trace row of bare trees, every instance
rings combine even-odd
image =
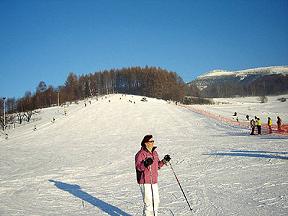
[[[186,86],[182,79],[174,72],[167,71],[158,67],[131,67],[127,68],[106,70],[85,75],[78,76],[74,73],[69,73],[64,85],[60,86],[56,88],[52,86],[47,86],[45,82],[41,81],[36,88],[35,93],[28,91],[20,99],[8,98],[5,102],[6,106],[5,109],[7,113],[28,113],[29,111],[52,106],[58,104],[58,100],[62,103],[80,100],[90,97],[113,93],[120,93],[140,95],[168,100],[181,101],[184,97]],[[3,100],[0,98],[0,121],[3,121]]]
[[[140,95],[164,99],[167,100],[181,100],[184,96],[184,90],[185,84],[181,78],[176,73],[154,67],[147,67],[143,68],[139,67],[130,67],[132,68],[115,69],[99,72],[92,74],[80,76],[78,79],[74,73],[70,73],[65,83],[65,88],[61,88],[61,95],[64,95],[63,101],[71,101],[81,99],[92,96],[101,95],[112,93],[120,93]]]

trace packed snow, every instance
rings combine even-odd
[[[235,75],[235,73],[233,72],[231,72],[223,70],[215,70],[211,71],[202,75],[198,76],[197,79],[200,79],[210,77],[222,76],[226,76]]]
[[[100,98],[94,98],[64,107],[56,107],[43,109],[33,116],[33,122],[7,130],[8,139],[0,132],[0,215],[6,216],[23,215],[65,215],[69,216],[90,215],[142,215],[143,203],[139,187],[136,182],[134,156],[140,148],[140,143],[145,134],[153,134],[160,158],[167,154],[171,155],[171,163],[193,210],[191,213],[170,167],[166,166],[159,170],[160,215],[287,215],[288,209],[288,136],[281,134],[267,134],[256,136],[249,136],[249,128],[228,124],[195,111],[189,106],[179,106],[171,102],[150,98],[145,102],[138,96],[116,94]],[[246,114],[263,116],[267,114],[275,116],[280,114],[287,123],[287,102],[271,103],[264,105],[249,98],[247,103],[232,98],[229,103],[216,105],[194,106],[195,109],[226,116],[230,118],[235,111],[239,113],[239,117]]]
[[[246,97],[224,98],[214,98],[213,101],[216,105],[193,105],[193,107],[196,107],[202,110],[206,110],[209,112],[229,118],[236,120],[237,117],[239,121],[247,121],[246,116],[248,115],[250,120],[256,116],[260,118],[264,124],[266,124],[268,117],[272,118],[273,124],[276,124],[277,116],[281,118],[284,123],[288,124],[288,95],[280,95],[276,96],[267,96],[266,99],[267,101],[263,103],[261,97]],[[282,102],[281,99],[286,99],[286,101]],[[236,111],[237,115],[233,116]]]

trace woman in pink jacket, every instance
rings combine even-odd
[[[160,161],[158,155],[157,151],[155,149],[153,137],[152,135],[146,135],[143,139],[141,143],[141,148],[135,156],[135,164],[137,177],[137,181],[140,187],[143,199],[144,204],[143,215],[150,216],[157,215],[158,208],[160,202],[158,188],[158,171],[164,164],[168,163],[171,159],[169,155],[165,155],[164,159]]]

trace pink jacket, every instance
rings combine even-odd
[[[149,184],[151,183],[150,178],[150,165],[147,169],[144,165],[144,161],[148,158],[151,157],[153,160],[153,162],[151,166],[152,174],[152,183],[154,184],[158,182],[158,169],[160,169],[164,164],[164,162],[159,160],[158,153],[155,151],[156,147],[153,148],[152,152],[150,152],[144,147],[143,146],[139,152],[135,155],[135,164],[137,179],[138,184]]]

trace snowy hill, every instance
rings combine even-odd
[[[233,76],[244,77],[248,75],[262,75],[281,74],[288,74],[288,66],[274,66],[270,67],[265,67],[249,69],[244,70],[234,71],[216,70],[210,71],[204,74],[197,77],[197,79],[205,79],[208,77],[230,76]]]
[[[84,107],[84,100],[77,104],[73,104],[66,108],[68,114],[64,116],[64,110],[56,107],[42,110],[36,115],[33,123],[7,130],[9,137],[7,141],[0,133],[0,215],[68,215],[142,215],[142,199],[136,180],[134,164],[134,155],[139,150],[141,141],[144,135],[152,133],[157,145],[160,158],[169,153],[172,158],[171,162],[194,211],[192,215],[286,215],[288,206],[288,165],[288,157],[287,136],[280,136],[276,134],[259,136],[249,136],[249,129],[230,125],[212,119],[192,111],[186,107],[179,106],[160,100],[149,98],[147,102],[142,102],[140,96],[111,95],[98,100],[94,99]],[[188,207],[170,168],[166,166],[159,171],[160,209],[159,215],[191,215]],[[53,117],[56,119],[55,123],[50,122]],[[37,130],[32,130],[36,124]]]
[[[198,77],[193,81],[189,83],[197,86],[201,90],[207,90],[215,86],[228,85],[237,88],[239,93],[239,88],[250,88],[258,85],[263,82],[269,83],[272,85],[282,84],[283,81],[283,87],[276,88],[277,90],[273,88],[267,92],[270,94],[274,94],[279,92],[286,93],[288,84],[287,82],[288,70],[288,66],[274,66],[272,67],[266,67],[250,69],[245,70],[235,71],[216,70],[210,71]]]

